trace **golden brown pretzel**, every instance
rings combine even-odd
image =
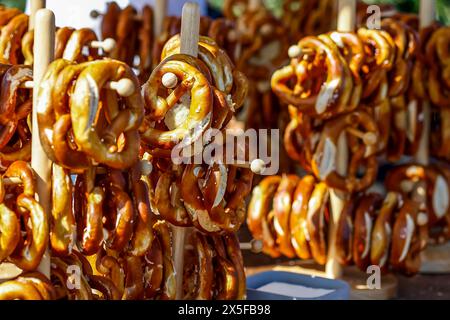
[[[75,139],[81,150],[98,162],[114,168],[121,169],[129,167],[137,161],[138,157],[139,135],[137,130],[143,120],[143,105],[142,98],[139,92],[139,84],[138,80],[130,68],[122,62],[107,59],[88,63],[77,79],[73,93],[70,98],[70,111],[72,119],[77,119],[72,125]],[[110,122],[101,134],[95,130],[95,119],[100,108],[98,104],[100,89],[109,81],[117,81],[125,77],[133,82],[134,90],[130,96],[121,98],[124,109],[117,105],[117,99],[115,105],[108,100],[108,110],[104,111]],[[115,97],[116,92],[108,92],[111,98]],[[89,101],[94,101],[94,107]],[[125,141],[120,142],[122,136]]]
[[[29,230],[26,241],[18,246],[14,252],[10,255],[9,259],[20,268],[24,270],[31,271],[35,270],[38,266],[45,252],[49,238],[49,231],[48,218],[41,206],[33,197],[24,193],[19,195],[16,202],[19,210],[23,215],[29,214],[31,225],[31,230]]]
[[[407,275],[414,275],[419,271],[421,263],[420,260],[420,253],[424,248],[426,246],[427,228],[418,224],[419,206],[413,201],[405,198],[403,205],[398,213],[393,229],[392,238],[392,244],[390,262],[393,268],[403,272]]]
[[[212,288],[213,293],[212,295],[215,300],[235,300],[238,292],[238,278],[236,269],[227,254],[223,237],[219,236],[211,236],[211,242],[214,249],[215,255],[213,258],[214,270],[213,279],[214,277]]]
[[[164,272],[163,283],[159,297],[162,300],[174,300],[176,295],[176,287],[175,274],[172,250],[172,235],[168,224],[164,221],[159,221],[154,224],[154,229],[160,241],[163,254],[163,268]]]
[[[37,271],[33,272],[29,272],[22,275],[16,279],[18,282],[25,283],[33,285],[36,290],[38,291],[42,298],[42,300],[54,300],[56,293],[49,279],[41,273]]]
[[[103,240],[103,224],[102,220],[103,216],[103,204],[105,200],[105,194],[101,187],[93,187],[91,179],[86,173],[85,176],[79,175],[77,176],[74,187],[74,200],[73,204],[75,217],[77,222],[77,235],[80,248],[85,255],[92,255],[97,253]]]
[[[360,270],[365,271],[370,263],[371,236],[375,219],[376,211],[378,210],[382,200],[381,196],[378,194],[367,194],[362,197],[356,210],[355,214],[354,229],[353,258],[356,265]]]
[[[26,65],[32,65],[34,60],[33,48],[34,44],[34,30],[28,30],[30,31],[26,32],[22,39],[21,43],[21,47],[23,58],[24,56],[24,62],[22,62]]]
[[[97,40],[97,36],[93,30],[88,28],[81,28],[83,29],[76,30],[72,32],[66,44],[62,58],[66,60],[72,61],[80,63],[81,62],[94,60],[99,58],[98,49],[89,47],[89,54],[86,58],[83,54],[83,49],[85,46],[89,46],[90,42]]]
[[[125,283],[125,274],[123,269],[121,265],[118,260],[114,256],[108,255],[101,249],[97,254],[95,265],[98,272],[112,281],[119,292],[121,296],[123,295]]]
[[[68,42],[71,37],[72,33],[76,30],[70,27],[62,27],[57,30],[55,36],[55,59],[60,59],[62,58]]]
[[[70,253],[74,238],[75,226],[75,221],[72,206],[72,182],[69,173],[61,167],[53,163],[52,172],[52,220],[50,236],[51,245],[53,252],[59,255],[65,255]]]
[[[116,2],[112,1],[108,3],[107,2],[107,7],[106,12],[103,16],[103,18],[101,24],[101,32],[102,38],[103,40],[109,38],[111,38],[116,39],[117,35],[116,30],[121,9]]]
[[[139,176],[139,180],[132,179],[131,184],[132,197],[134,202],[134,208],[137,213],[136,217],[137,221],[133,222],[134,226],[134,230],[130,244],[130,251],[133,255],[142,256],[151,248],[154,237],[152,229],[154,222],[155,224],[156,218],[151,207],[149,192],[148,188],[145,182]]]
[[[21,40],[23,36],[27,31],[28,27],[28,16],[24,14],[20,14],[13,17],[6,25],[1,28],[0,41],[0,63],[6,63],[17,64],[21,63]]]
[[[328,209],[329,195],[329,191],[325,183],[320,182],[315,186],[308,203],[308,210],[307,214],[306,225],[310,238],[309,244],[310,244],[311,255],[317,263],[323,265],[326,263],[327,251],[327,241],[325,216]]]
[[[335,243],[337,255],[339,262],[343,265],[351,265],[353,261],[354,227],[355,212],[360,199],[357,195],[346,202],[344,207],[341,213],[336,229],[336,241]]]
[[[124,268],[125,270],[125,287],[123,295],[121,300],[139,300],[143,299],[144,293],[144,277],[142,267],[142,261],[141,257],[130,256],[123,257]]]
[[[291,243],[298,257],[305,260],[311,258],[311,253],[309,247],[310,236],[307,229],[306,224],[308,209],[308,203],[313,192],[316,180],[313,176],[308,175],[301,179],[296,188],[293,196],[293,200],[290,218],[290,232],[292,236]]]
[[[184,61],[192,60],[185,59],[183,55],[176,55],[168,58],[161,62],[158,67],[154,70],[148,81],[143,87],[146,107],[150,121],[161,121],[165,115],[178,101],[186,92],[191,92],[191,102],[189,108],[189,114],[183,123],[172,130],[162,130],[151,127],[151,125],[145,123],[141,128],[141,135],[144,142],[156,147],[166,149],[170,149],[184,139],[184,143],[188,145],[192,143],[210,126],[212,114],[212,91],[207,79],[197,67]],[[162,76],[169,72],[175,74],[181,82],[176,89],[171,92],[166,92],[162,97],[157,93],[161,92],[160,85]]]
[[[213,281],[215,276],[213,266],[213,250],[207,240],[207,237],[196,231],[191,233],[191,242],[194,252],[190,251],[186,251],[186,254],[192,256],[193,259],[185,260],[191,262],[185,268],[183,276],[185,280],[184,298],[190,300],[212,300],[212,289]]]
[[[146,82],[151,73],[152,65],[152,60],[153,32],[154,32],[153,27],[154,23],[153,10],[151,6],[145,5],[142,10],[142,21],[139,30],[139,36],[138,34],[139,42],[139,78],[142,84]]]
[[[281,181],[281,176],[270,176],[263,179],[258,186],[253,189],[252,195],[247,212],[247,225],[254,238],[254,239],[263,241],[263,252],[275,258],[280,256],[280,254],[276,247],[274,230],[271,230],[269,212],[273,197]]]
[[[376,265],[386,271],[389,260],[390,247],[392,238],[392,231],[395,213],[402,200],[400,194],[393,192],[389,192],[386,196],[377,216],[373,228],[371,237],[370,262],[374,265]]]
[[[120,300],[121,297],[119,291],[111,280],[105,277],[96,275],[88,274],[90,275],[86,275],[87,281],[90,287],[95,290],[101,293],[101,295],[94,295],[94,300]]]
[[[110,57],[124,62],[131,67],[133,64],[134,55],[137,39],[137,33],[133,31],[136,26],[135,20],[136,10],[130,5],[129,5],[119,13],[118,20],[116,26],[116,36],[117,44],[116,48],[112,51]]]
[[[17,280],[11,280],[0,284],[0,300],[43,300],[43,299],[37,288],[32,284],[28,282],[21,282]]]
[[[377,162],[375,154],[377,151],[377,143],[379,135],[377,125],[371,116],[363,111],[355,111],[351,113],[341,116],[326,123],[319,143],[312,160],[312,167],[313,171],[317,177],[326,182],[327,186],[350,192],[358,192],[372,185],[376,177],[377,169]],[[375,143],[363,141],[364,148],[349,137],[351,158],[347,177],[343,177],[337,173],[335,160],[339,136],[349,128],[362,126],[364,131],[372,134],[375,139]],[[366,165],[366,171],[363,177],[358,177],[358,170],[362,164]]]
[[[293,199],[293,194],[300,179],[295,175],[283,175],[274,197],[273,202],[273,210],[275,214],[274,219],[274,226],[277,236],[276,240],[279,251],[284,255],[292,259],[295,255],[295,252],[291,242],[290,218]]]
[[[2,27],[8,23],[12,18],[18,15],[22,14],[22,11],[16,8],[2,8],[4,9],[0,10],[0,26],[2,26]]]
[[[236,234],[230,233],[231,234],[226,234],[223,238],[226,250],[229,258],[233,264],[236,271],[238,284],[237,285],[237,291],[236,295],[233,299],[241,300],[246,299],[246,276],[244,268],[244,263],[240,246],[239,240]]]
[[[144,274],[144,299],[150,299],[155,298],[160,292],[162,284],[164,271],[163,268],[163,259],[164,259],[160,241],[156,236],[152,242],[151,248],[147,252],[144,259],[145,263]]]

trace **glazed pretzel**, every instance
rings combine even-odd
[[[416,274],[420,268],[420,257],[419,253],[423,250],[427,242],[427,228],[418,224],[419,208],[412,200],[405,199],[404,203],[398,214],[396,221],[393,228],[392,239],[392,244],[390,262],[395,270],[399,270],[408,275]]]
[[[107,3],[107,7],[101,23],[101,31],[102,39],[104,39],[111,38],[116,39],[117,35],[116,31],[116,27],[118,24],[119,17],[121,10],[121,9],[116,2],[112,1],[112,2]]]
[[[219,18],[212,21],[207,36],[214,40],[217,44],[219,48],[223,48],[227,53],[233,63],[235,63],[237,58],[237,54],[239,49],[239,40],[235,30],[236,26],[234,22],[225,18]]]
[[[184,121],[177,127],[172,130],[167,131],[155,128],[145,123],[141,128],[141,135],[144,142],[156,147],[166,149],[170,149],[184,139],[188,146],[192,143],[210,126],[212,114],[212,90],[206,78],[196,66],[185,62],[193,60],[183,55],[175,55],[163,60],[153,72],[148,81],[143,88],[146,107],[148,113],[147,118],[151,121],[161,121],[169,110],[176,105],[182,96],[187,92],[191,92],[191,100],[189,108],[189,114]],[[171,92],[166,92],[163,96],[159,96],[161,79],[167,73],[171,73],[176,75],[181,82],[178,87]]]
[[[72,182],[69,173],[61,167],[53,163],[52,170],[52,222],[50,234],[50,239],[52,250],[55,253],[59,255],[67,255],[70,251],[73,244],[75,228],[75,221],[72,206]]]
[[[27,31],[28,27],[28,16],[24,14],[20,14],[13,17],[6,25],[1,28],[0,41],[0,62],[3,63],[19,64],[21,59],[21,40],[23,36]]]
[[[137,130],[141,123],[143,116],[142,99],[139,93],[139,84],[138,80],[129,67],[123,63],[112,60],[103,60],[88,63],[77,79],[73,93],[70,97],[70,113],[72,119],[77,119],[72,125],[75,139],[81,150],[99,163],[103,163],[111,167],[121,169],[128,167],[137,161],[139,136]],[[126,97],[122,97],[121,104],[117,103],[117,93],[112,91],[107,92],[108,98],[108,105],[105,114],[110,123],[101,134],[95,130],[95,120],[101,108],[98,106],[100,90],[108,81],[117,81],[123,78],[131,80],[134,86],[134,91]],[[94,107],[88,102],[94,101]]]
[[[218,300],[232,300],[236,299],[237,294],[238,290],[238,279],[237,275],[236,270],[232,262],[228,257],[227,252],[225,248],[225,244],[224,239],[220,236],[210,236],[212,244],[215,251],[215,255],[213,259],[213,263],[216,268],[217,272],[214,273],[214,282],[212,287],[213,293],[213,299]]]
[[[382,200],[381,196],[378,194],[367,194],[360,199],[359,204],[355,212],[354,231],[353,254],[353,258],[355,263],[360,270],[366,270],[370,263],[371,246],[372,232],[375,221],[375,215],[381,204]]]
[[[298,108],[300,112],[304,112],[315,117],[328,118],[336,114],[336,108],[342,108],[348,101],[352,92],[353,83],[350,72],[340,53],[336,46],[331,47],[319,39],[314,37],[308,37],[301,40],[297,46],[302,50],[314,51],[314,60],[308,70],[306,67],[309,63],[303,60],[293,59],[290,65],[277,70],[272,76],[271,85],[274,92],[281,100]],[[311,92],[305,92],[306,89],[301,84],[308,79],[315,82]],[[319,74],[319,67],[321,70]],[[326,72],[322,69],[325,68]]]
[[[255,187],[252,192],[252,196],[247,211],[247,225],[254,238],[254,239],[263,241],[263,252],[274,258],[280,257],[280,254],[276,247],[275,236],[274,232],[271,228],[269,215],[270,215],[269,209],[274,195],[281,181],[281,176],[270,176],[263,179],[258,186]]]
[[[160,242],[157,236],[152,242],[151,249],[147,251],[144,259],[145,263],[144,274],[144,299],[150,299],[154,298],[161,293],[160,292],[163,281],[164,270],[163,267],[163,254]]]
[[[32,284],[28,282],[21,282],[17,280],[11,280],[0,284],[0,300],[43,300],[42,296],[37,288]]]
[[[371,243],[370,260],[372,264],[380,266],[385,271],[389,262],[389,257],[394,216],[402,200],[400,194],[393,192],[389,192],[386,196],[377,216],[373,227],[371,239]]]
[[[184,281],[184,298],[190,300],[212,300],[212,287],[214,279],[213,258],[213,251],[207,240],[207,237],[196,231],[191,233],[191,243],[193,250],[186,250],[186,261],[190,262],[185,266],[183,275]]]
[[[119,14],[118,19],[116,26],[116,33],[117,45],[115,49],[111,52],[110,57],[124,62],[131,67],[133,64],[134,55],[137,41],[137,33],[133,32],[136,26],[135,19],[136,11],[133,7],[129,5],[125,9],[121,10]]]
[[[163,254],[163,267],[164,271],[163,282],[159,299],[164,300],[174,300],[176,293],[176,286],[174,266],[172,250],[171,243],[172,245],[172,236],[171,232],[167,223],[161,220],[155,223],[153,227],[160,241]]]
[[[299,181],[298,177],[294,175],[283,175],[273,200],[274,221],[274,225],[277,236],[276,240],[279,251],[284,255],[291,258],[292,258],[296,255],[291,243],[291,235],[289,226],[291,211],[291,205],[293,201],[293,194]]]
[[[355,112],[345,115],[327,122],[322,133],[322,136],[314,155],[312,163],[312,167],[313,171],[317,177],[326,182],[327,186],[350,192],[360,191],[370,186],[374,182],[377,171],[377,163],[375,155],[377,150],[378,130],[376,123],[368,114],[362,111],[355,111]],[[365,131],[371,133],[375,141],[363,141],[363,148],[353,140],[349,140],[351,154],[351,158],[349,168],[349,174],[345,178],[339,175],[336,171],[334,158],[337,146],[337,140],[345,128],[360,126],[359,125],[363,127]],[[366,166],[366,171],[363,177],[357,178],[358,169],[363,162]]]
[[[150,75],[152,67],[152,57],[153,35],[154,30],[153,29],[154,19],[153,14],[153,9],[149,6],[144,6],[142,10],[142,21],[139,30],[139,36],[138,34],[139,42],[139,76],[141,83],[145,83]]]
[[[76,30],[71,33],[70,37],[67,42],[62,56],[63,59],[80,63],[81,62],[89,61],[98,59],[99,55],[98,53],[98,49],[89,47],[89,54],[87,57],[83,55],[83,48],[93,41],[97,41],[97,37],[94,31],[88,28],[81,28],[83,29]]]
[[[142,267],[142,258],[129,255],[124,258],[125,282],[125,286],[123,295],[121,300],[139,300],[143,299],[144,293],[144,277]]]
[[[314,189],[316,181],[313,176],[308,175],[302,178],[295,189],[290,217],[290,227],[292,236],[291,243],[298,257],[305,260],[311,258],[311,253],[309,247],[310,236],[307,227],[307,222],[308,204]]]
[[[97,254],[95,263],[96,269],[100,274],[109,279],[110,279],[117,289],[120,296],[123,296],[125,285],[125,274],[123,269],[120,263],[117,258],[113,257],[112,255],[108,255],[102,248]]]
[[[68,42],[75,30],[76,29],[74,29],[70,27],[62,27],[57,30],[55,36],[55,60],[63,58],[64,52],[66,48]],[[74,46],[77,43],[73,43]]]
[[[436,128],[431,133],[431,150],[433,155],[442,159],[450,159],[450,109],[446,108],[441,108],[432,110],[432,128]]]

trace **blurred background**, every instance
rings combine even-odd
[[[364,2],[372,4],[375,3],[385,3],[392,4],[396,5],[399,10],[407,12],[418,12],[419,4],[419,0],[365,0]],[[450,24],[450,0],[437,0],[438,6],[437,5],[439,19],[442,23],[446,24]],[[264,0],[267,7],[272,9],[275,15],[279,14],[283,0]],[[23,10],[25,10],[26,0],[0,0],[0,4],[17,7]],[[222,0],[208,0],[209,5],[213,11],[217,11],[221,9],[224,1]],[[180,1],[178,0],[168,0],[171,1]]]

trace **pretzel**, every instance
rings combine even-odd
[[[25,33],[23,37],[21,42],[21,46],[22,54],[24,58],[24,62],[22,62],[26,65],[32,65],[34,60],[33,48],[34,44],[34,30],[29,30],[29,31]]]
[[[445,159],[450,159],[450,121],[450,109],[444,108],[440,108],[432,110],[432,122],[431,126],[435,129],[431,132],[431,150],[433,155],[440,158]]]
[[[15,65],[20,63],[21,44],[21,40],[23,36],[28,30],[28,16],[24,14],[20,14],[14,16],[6,25],[1,28],[0,41],[0,63],[10,63]]]
[[[370,260],[373,265],[377,265],[381,268],[385,270],[389,261],[389,251],[391,243],[392,231],[394,216],[398,207],[401,202],[400,194],[393,192],[389,192],[386,196],[377,216],[373,228],[371,238]]]
[[[152,63],[152,56],[153,34],[154,30],[153,29],[154,20],[153,13],[154,15],[152,8],[149,6],[144,6],[142,10],[142,22],[140,27],[138,36],[139,40],[139,56],[140,60],[139,65],[139,77],[141,82],[143,83],[147,80],[151,73]]]
[[[43,300],[55,300],[55,291],[50,281],[41,273],[36,271],[37,272],[30,272],[23,274],[15,280],[22,283],[30,284],[38,291]]]
[[[263,252],[274,258],[279,257],[280,253],[276,248],[274,231],[270,229],[270,214],[269,210],[272,199],[281,181],[281,176],[270,176],[263,179],[258,186],[255,187],[252,192],[252,196],[247,211],[247,225],[255,240],[263,240]]]
[[[311,70],[306,70],[305,65],[295,59],[289,65],[278,70],[273,74],[271,82],[272,90],[281,100],[298,108],[300,112],[304,112],[310,115],[323,118],[329,118],[334,114],[332,110],[338,108],[342,108],[348,101],[352,92],[353,83],[350,75],[350,71],[346,65],[337,47],[331,47],[318,38],[312,37],[306,37],[299,42],[298,46],[303,50],[312,50],[315,54]],[[306,93],[302,87],[297,85],[310,77],[314,72],[318,75],[312,79],[317,83],[310,93]],[[319,75],[317,67],[326,68],[326,79],[323,70]],[[290,88],[289,83],[295,84],[295,88]]]
[[[184,296],[185,299],[206,300],[211,300],[212,296],[212,287],[214,274],[213,272],[212,249],[208,243],[206,237],[198,232],[193,232],[191,236],[192,245],[194,249],[194,255],[192,252],[186,251],[187,255],[189,254],[195,257],[187,266],[189,266],[184,272],[184,279],[190,279],[185,281]]]
[[[431,67],[428,80],[429,82],[428,91],[431,101],[436,105],[442,108],[448,108],[449,104],[448,102],[450,98],[450,74],[449,49],[448,51],[449,42],[450,28],[446,27],[443,27],[436,30],[432,35],[426,45],[426,49],[425,54],[428,61],[437,61]]]
[[[419,254],[426,244],[426,228],[417,224],[419,209],[417,205],[412,201],[408,199],[405,199],[404,203],[398,214],[396,221],[393,228],[391,253],[390,262],[394,269],[402,271],[407,275],[412,275],[418,272],[420,268],[420,256]]]
[[[101,274],[105,277],[110,279],[115,286],[118,291],[120,296],[122,296],[124,291],[125,283],[125,276],[124,271],[121,265],[117,259],[111,255],[107,255],[105,251],[101,249],[98,253],[96,259],[95,265],[97,270]]]
[[[16,8],[2,8],[4,9],[0,10],[0,26],[4,26],[13,18],[18,15],[22,14],[22,11]]]
[[[30,218],[32,228],[27,233],[27,237],[26,241],[20,243],[16,250],[11,254],[9,258],[15,265],[24,270],[31,271],[36,269],[40,262],[45,252],[47,246],[49,229],[47,217],[41,206],[34,198],[24,193],[18,196],[16,201],[19,211],[22,214],[28,213]]]
[[[194,65],[187,63],[184,55],[176,55],[168,58],[161,62],[153,72],[146,84],[143,87],[145,102],[148,114],[148,118],[152,120],[161,121],[166,113],[175,106],[179,99],[187,92],[191,93],[191,102],[189,108],[189,113],[184,122],[174,129],[167,131],[154,128],[145,123],[141,130],[141,136],[144,141],[152,146],[164,149],[170,149],[184,139],[188,145],[194,142],[210,125],[212,113],[212,91],[206,78]],[[169,72],[175,74],[182,82],[173,92],[164,97],[158,95],[159,86],[162,76]]]
[[[9,208],[2,202],[0,205],[0,262],[4,261],[5,259],[13,253],[19,243],[20,239],[20,224],[15,212]]]
[[[78,175],[75,182],[74,189],[74,201],[73,203],[75,216],[77,223],[77,235],[80,248],[85,255],[93,255],[98,251],[103,240],[103,224],[102,220],[103,214],[103,204],[105,200],[105,194],[101,187],[93,187],[91,179],[88,175],[83,176]]]
[[[0,103],[0,123],[2,126],[0,133],[0,150],[10,141],[18,126],[19,121],[27,117],[31,110],[31,106],[26,94],[23,97],[20,95],[21,91],[20,86],[26,82],[32,80],[32,71],[30,67],[26,66],[10,66],[4,73],[1,84]],[[24,101],[21,99],[23,98],[27,99]]]
[[[336,238],[335,243],[336,249],[336,253],[339,263],[343,265],[351,265],[353,262],[353,253],[354,233],[355,225],[354,227],[355,213],[356,209],[358,205],[360,199],[356,196],[345,203],[344,207],[339,217],[338,223],[336,229]]]
[[[87,57],[83,56],[83,48],[93,41],[97,41],[97,37],[94,31],[88,28],[81,28],[83,29],[76,30],[71,33],[71,35],[66,44],[62,58],[66,60],[72,61],[80,63],[81,62],[94,60],[98,58],[98,49],[89,47],[89,54]]]
[[[103,60],[89,63],[79,76],[76,82],[73,93],[70,98],[70,113],[72,119],[78,119],[72,124],[75,140],[81,149],[96,161],[118,169],[122,169],[128,167],[137,161],[139,136],[137,130],[141,123],[143,116],[142,101],[138,89],[138,80],[129,67],[120,62],[112,60]],[[99,90],[109,81],[117,81],[125,77],[134,83],[134,90],[131,95],[122,98],[122,102],[126,108],[122,109],[117,105],[111,105],[113,96],[108,102],[109,106],[105,112],[111,123],[104,130],[102,138],[95,130],[95,115],[92,109],[98,106],[99,98]],[[122,134],[125,141],[117,146],[119,138]],[[115,91],[107,94],[115,96]],[[95,102],[92,106],[90,101]]]
[[[0,300],[42,300],[42,296],[33,284],[25,282],[21,282],[16,280],[11,280],[0,284]]]
[[[63,58],[64,52],[66,48],[68,42],[75,30],[74,28],[68,27],[62,27],[57,30],[55,34],[55,60]],[[72,45],[76,45],[75,41]]]
[[[117,45],[115,49],[111,52],[110,57],[124,62],[128,65],[132,66],[133,64],[134,53],[137,39],[137,33],[133,32],[135,28],[135,22],[134,18],[136,13],[135,9],[130,5],[125,8],[119,12],[118,20],[116,26],[116,35]]]
[[[407,114],[405,97],[402,95],[390,99],[391,103],[391,124],[390,137],[387,149],[387,159],[392,162],[399,161],[402,156],[405,152],[406,143],[407,139]]]
[[[124,300],[140,300],[143,298],[144,292],[142,262],[140,257],[131,256],[127,256],[124,258],[125,272],[125,287],[124,292],[122,298]]]
[[[135,223],[134,231],[130,243],[131,250],[129,251],[136,256],[143,256],[151,248],[154,238],[152,230],[152,227],[156,220],[156,219],[152,211],[149,196],[149,191],[145,182],[140,179],[137,181],[132,181],[132,196],[135,210],[137,213],[137,220]]]
[[[107,7],[101,23],[101,31],[102,39],[112,38],[115,39],[117,38],[116,28],[118,24],[119,17],[121,10],[121,9],[116,2],[112,1],[112,2],[107,3]]]
[[[237,296],[238,286],[238,280],[237,276],[236,269],[231,261],[228,257],[225,247],[224,239],[219,236],[211,236],[212,244],[215,251],[215,255],[213,259],[214,266],[216,267],[217,272],[214,273],[214,282],[212,287],[213,295],[213,299],[218,300],[233,300]]]
[[[308,175],[302,178],[294,191],[292,207],[290,217],[290,231],[292,235],[291,243],[298,257],[305,260],[311,258],[311,253],[309,247],[310,236],[306,226],[307,222],[308,204],[314,190],[315,180],[313,176]]]
[[[157,236],[152,242],[151,249],[147,251],[144,259],[145,263],[144,272],[144,295],[145,299],[155,298],[160,292],[163,280],[164,271],[163,268],[163,254],[160,242]]]
[[[441,220],[447,213],[450,207],[447,200],[446,201],[438,195],[437,191],[445,192],[449,192],[449,184],[443,174],[435,168],[416,165],[402,165],[404,166],[399,166],[389,172],[385,180],[385,185],[388,190],[398,192],[407,197],[411,198],[414,196],[415,188],[420,182],[424,182],[426,185],[424,194],[419,201],[425,205],[428,212],[429,222],[430,226],[434,225],[437,221]]]
[[[102,296],[94,295],[94,300],[120,300],[121,297],[119,292],[112,281],[105,277],[94,275],[87,275],[87,281],[92,289],[97,291],[101,293]]]
[[[233,63],[235,63],[237,56],[237,52],[239,44],[238,37],[235,30],[236,26],[234,22],[225,18],[219,18],[212,21],[207,35],[216,42],[218,47],[224,49],[227,53]]]
[[[110,234],[106,242],[107,247],[120,252],[127,246],[132,236],[133,229],[134,211],[132,200],[124,190],[114,185],[112,185],[107,187],[107,191],[106,195],[111,205],[110,209],[114,210],[116,212],[112,215],[115,216],[114,230],[110,231]]]
[[[344,178],[337,173],[335,167],[335,160],[337,144],[340,134],[347,128],[351,127],[362,126],[364,130],[372,134],[378,142],[378,129],[374,120],[366,113],[362,111],[355,111],[349,114],[341,116],[326,123],[319,143],[316,149],[312,162],[312,167],[313,171],[317,177],[326,182],[329,187],[350,192],[358,192],[370,186],[375,179],[377,171],[377,167],[375,154],[377,150],[377,144],[365,144],[362,149],[354,140],[350,140],[351,156],[348,175]],[[358,169],[363,162],[366,166],[366,171],[363,177],[357,178]]]
[[[355,213],[354,229],[353,258],[356,265],[359,269],[365,271],[370,263],[371,238],[376,212],[380,207],[382,200],[381,196],[377,194],[367,194],[361,198]]]
[[[315,186],[308,203],[308,209],[306,221],[306,227],[310,236],[310,240],[309,243],[312,256],[317,263],[322,265],[326,263],[327,250],[326,246],[325,223],[325,213],[328,209],[329,193],[327,186],[323,183],[319,183]]]
[[[291,235],[289,227],[289,220],[291,212],[291,206],[293,199],[293,194],[299,181],[298,177],[294,175],[283,175],[273,200],[274,221],[274,225],[277,236],[276,242],[280,252],[284,255],[290,258],[295,257],[295,252],[291,244]]]
[[[154,228],[158,236],[160,241],[163,254],[163,265],[164,273],[163,282],[161,290],[159,297],[162,300],[171,300],[175,299],[176,291],[176,286],[174,266],[172,250],[171,246],[172,242],[172,236],[169,227],[167,223],[163,221],[159,221],[155,223]]]
[[[52,221],[50,235],[50,241],[53,252],[59,255],[66,255],[70,252],[74,235],[75,227],[75,221],[72,209],[72,182],[69,173],[61,167],[53,163],[52,170]]]
[[[419,148],[421,138],[423,130],[423,121],[419,121],[424,118],[423,111],[423,101],[419,98],[414,97],[415,93],[411,92],[408,94],[406,115],[407,119],[407,126],[406,135],[407,137],[405,150],[407,154],[414,155],[416,154]],[[433,139],[431,142],[435,141]]]
[[[187,212],[180,198],[181,186],[181,181],[180,177],[176,177],[175,173],[168,172],[166,173],[162,173],[156,186],[155,193],[155,205],[157,206],[157,210],[160,216],[165,220],[177,226],[188,226],[192,225]]]
[[[239,240],[236,234],[230,233],[231,234],[226,234],[223,238],[227,254],[233,265],[236,271],[237,282],[237,290],[236,295],[233,299],[241,300],[246,299],[246,279],[244,267],[244,263],[241,251],[240,246]]]

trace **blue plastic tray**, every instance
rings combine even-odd
[[[268,271],[249,276],[247,279],[247,299],[250,300],[348,300],[350,293],[350,286],[344,281],[311,276],[288,272],[278,271]],[[317,298],[298,298],[260,291],[256,289],[272,282],[280,282],[292,284],[301,285],[312,288],[325,289],[333,289],[333,292]]]

